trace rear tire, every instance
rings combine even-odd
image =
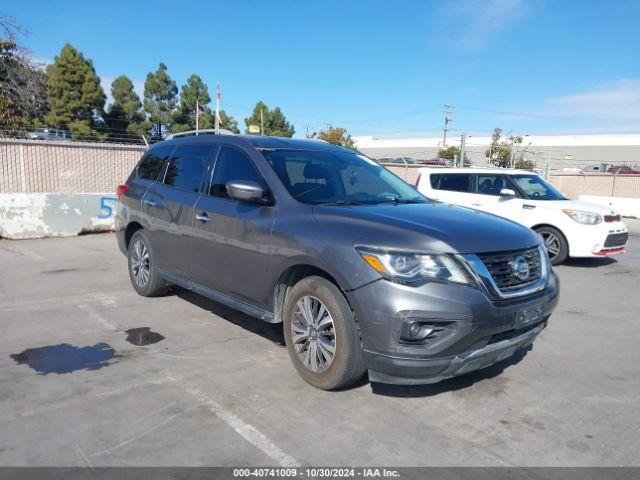
[[[301,377],[310,384],[322,390],[332,390],[344,387],[353,383],[362,377],[366,370],[364,363],[358,326],[353,313],[343,294],[334,284],[319,276],[311,276],[303,279],[293,286],[286,296],[283,311],[283,320],[284,336],[288,352],[292,362]],[[308,318],[314,320],[309,323]]]
[[[129,243],[128,250],[128,267],[130,279],[133,287],[139,295],[150,297],[161,295],[167,292],[168,288],[167,282],[158,276],[155,266],[153,250],[145,232],[142,229],[135,232]]]
[[[564,262],[568,257],[569,250],[567,241],[563,234],[560,231],[553,227],[547,226],[544,226],[534,229],[543,242],[548,251],[551,264],[555,266]]]

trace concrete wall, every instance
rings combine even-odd
[[[0,194],[0,237],[12,239],[22,239],[58,236],[71,236],[90,232],[107,231],[113,229],[113,216],[117,201],[114,195],[110,193],[101,194],[97,193],[81,194]]]
[[[144,151],[143,147],[138,146],[65,142],[51,142],[8,139],[0,139],[0,237],[15,239],[76,235],[80,233],[108,230],[113,229],[113,213],[116,204],[115,191],[118,185],[125,181]]]

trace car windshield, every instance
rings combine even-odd
[[[510,177],[527,197],[532,200],[566,200],[566,197],[552,186],[536,175],[512,175]]]
[[[428,200],[409,185],[386,169],[364,155],[354,152],[287,149],[268,150],[264,149],[262,153],[293,197],[304,203],[345,205],[387,203],[426,203]]]

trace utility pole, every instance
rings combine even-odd
[[[464,163],[466,146],[466,139],[467,135],[465,131],[461,136],[461,143],[459,157],[459,167],[464,167]]]
[[[305,138],[310,138],[310,129],[311,125],[310,124],[306,124],[304,125],[305,131]]]
[[[260,111],[261,125],[261,134],[264,135],[264,122],[263,113],[263,109],[262,107]]]
[[[443,146],[446,146],[447,136],[448,130],[449,132],[448,124],[453,120],[452,113],[453,107],[445,104],[444,109],[444,118],[445,120],[443,132],[444,133],[443,138]]]

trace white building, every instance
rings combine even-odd
[[[609,135],[564,135],[542,136],[524,136],[522,144],[516,146],[516,152],[522,152],[525,158],[534,160],[538,168],[545,168],[548,161],[552,170],[560,170],[564,168],[578,168],[603,163],[617,165],[625,164],[635,166],[640,166],[640,134],[611,134]],[[374,158],[397,157],[409,157],[419,159],[434,159],[442,145],[442,138],[380,139],[370,136],[354,137],[358,150]],[[488,161],[485,152],[489,147],[491,136],[470,136],[466,140],[466,152],[475,165],[484,165]],[[460,136],[447,138],[447,145],[460,145]]]

